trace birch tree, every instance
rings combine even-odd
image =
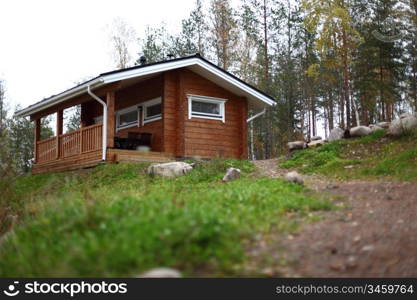
[[[132,56],[132,49],[136,42],[136,33],[133,27],[124,20],[119,17],[114,19],[112,23],[108,27],[108,33],[110,42],[111,52],[112,58],[115,64],[117,69],[123,69],[133,65]]]

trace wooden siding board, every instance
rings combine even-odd
[[[243,122],[247,116],[247,103],[246,99],[233,94],[210,81],[189,70],[183,69],[181,72],[183,78],[184,86],[181,96],[181,102],[188,104],[187,94],[194,94],[212,97],[224,98],[228,100],[225,104],[225,123],[218,120],[213,120],[196,118],[188,119],[188,108],[181,112],[184,119],[184,135],[185,151],[184,156],[189,157],[198,156],[207,158],[219,156],[222,157],[243,158],[247,142],[242,135],[247,135]]]

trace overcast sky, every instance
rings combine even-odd
[[[59,0],[1,0],[0,9],[0,78],[5,80],[8,101],[13,108],[18,102],[24,107],[71,87],[76,82],[88,77],[97,76],[99,73],[115,69],[109,51],[106,25],[110,24],[114,18],[121,17],[133,26],[139,35],[143,34],[147,25],[158,25],[165,21],[167,28],[174,30],[179,29],[181,20],[187,17],[194,6],[195,0],[153,0],[149,1],[133,0],[73,0],[69,1]]]

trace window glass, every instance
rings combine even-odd
[[[192,101],[192,111],[198,113],[203,113],[209,114],[220,115],[220,105],[216,103],[203,102],[197,101]]]
[[[158,104],[154,105],[146,107],[146,118],[150,118],[160,116],[161,114],[161,108],[162,108],[161,104]]]
[[[122,114],[120,114],[119,118],[119,122],[118,126],[121,127],[129,125],[137,122],[138,119],[138,115],[137,110],[136,110]]]

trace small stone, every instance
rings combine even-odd
[[[330,269],[334,271],[339,271],[343,270],[343,265],[339,263],[335,263],[330,265]]]
[[[338,189],[339,187],[340,186],[330,184],[326,186],[326,189]]]
[[[330,142],[333,141],[340,140],[344,138],[344,130],[338,127],[335,128],[330,131],[330,133],[328,139]]]
[[[305,149],[307,146],[307,144],[303,141],[295,141],[293,142],[288,142],[287,145],[290,151],[299,150]]]
[[[353,256],[349,256],[346,263],[346,267],[350,269],[352,269],[357,267],[357,261],[356,257]]]
[[[192,165],[189,164],[184,162],[170,162],[168,163],[158,163],[152,164],[149,166],[147,171],[149,175],[153,176],[172,177],[182,176],[186,174],[192,170],[193,169]]]
[[[240,178],[241,172],[241,170],[236,168],[228,168],[225,175],[224,176],[222,180],[223,182],[227,182]]]
[[[367,245],[363,247],[362,247],[361,251],[364,252],[369,252],[373,251],[375,247],[372,245]]]
[[[379,123],[378,123],[375,125],[384,129],[388,129],[390,125],[390,122],[381,122]]]
[[[304,181],[300,174],[297,173],[299,172],[293,171],[286,174],[285,173],[284,179],[290,182],[296,183],[302,185],[304,184]]]
[[[358,243],[361,239],[362,238],[358,235],[359,236],[356,236],[353,238],[353,242],[356,243]]]
[[[357,227],[359,224],[359,223],[355,221],[356,222],[352,222],[351,226],[353,227]]]
[[[138,278],[181,278],[182,276],[180,272],[174,269],[168,268],[154,268],[156,269],[152,269],[138,276]]]
[[[348,165],[343,167],[346,169],[351,169],[355,167],[352,165]]]
[[[324,145],[324,141],[322,140],[314,140],[307,144],[308,147],[311,148],[318,147]]]
[[[372,131],[371,128],[370,128],[366,126],[358,126],[351,128],[349,132],[351,137],[361,137],[369,135]]]
[[[370,125],[369,128],[370,128],[372,133],[377,131],[379,130],[383,130],[385,129],[377,125]]]
[[[313,136],[312,138],[311,136],[311,141],[315,141],[322,140],[322,137],[320,136]]]
[[[400,115],[399,118],[402,119],[407,118],[413,116],[413,115],[408,113],[404,113]]]
[[[274,274],[274,272],[272,268],[268,267],[266,269],[265,267],[262,271],[261,270],[262,274],[269,276],[273,276]]]

